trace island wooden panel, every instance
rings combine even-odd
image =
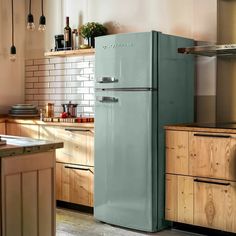
[[[55,183],[54,179],[55,157],[55,151],[45,152],[25,155],[3,158],[1,160],[1,182],[2,226],[2,235],[6,236],[19,235],[32,235],[47,236],[55,235]]]

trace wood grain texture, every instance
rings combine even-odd
[[[6,132],[5,123],[0,123],[0,134],[6,134]]]
[[[31,124],[33,125],[24,124],[10,123],[6,123],[6,132],[8,135],[12,135],[26,137],[34,138],[38,139],[39,137],[39,126],[37,125]]]
[[[188,132],[184,131],[173,131],[167,130],[166,133],[166,173],[184,174],[187,175],[188,173]]]
[[[213,178],[225,179],[232,180],[236,180],[236,142],[235,135],[231,135],[233,138],[225,138],[221,132],[222,137],[208,137],[194,136],[194,134],[201,134],[208,135],[209,133],[205,133],[201,132],[201,133],[190,132],[189,137],[189,174],[195,176],[199,176]],[[220,134],[210,133],[212,135],[218,135]]]
[[[227,186],[218,184],[212,184],[200,182],[194,182],[194,224],[210,228],[218,229],[231,232],[236,232],[235,224],[236,224],[235,218],[236,214],[234,208],[235,210],[235,195],[236,191],[234,182],[225,182],[231,184]],[[216,180],[215,182],[222,183],[223,181]],[[210,179],[202,179],[208,181]]]

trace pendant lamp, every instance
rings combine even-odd
[[[41,0],[41,6],[42,14],[39,20],[39,26],[38,30],[41,32],[45,31],[46,29],[46,17],[44,16],[43,7],[43,0]]]
[[[11,61],[15,61],[16,59],[16,47],[14,45],[14,13],[13,8],[14,10],[13,0],[11,1],[12,7],[12,45],[10,49],[10,59]]]
[[[29,0],[29,13],[27,19],[27,29],[31,31],[32,31],[36,28],[35,27],[33,16],[31,13],[31,0]]]

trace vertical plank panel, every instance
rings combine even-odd
[[[22,197],[23,197],[22,201],[23,207],[22,205],[23,213],[23,235],[36,236],[37,236],[37,171],[32,171],[34,172],[23,173],[22,176]]]
[[[52,221],[53,216],[54,212],[53,208],[54,206],[53,199],[53,193],[54,189],[53,183],[54,179],[52,175],[53,173],[52,169],[47,169],[43,170],[39,170],[38,173],[38,204],[39,224],[39,236],[49,236],[54,235],[54,227]]]
[[[165,205],[165,219],[173,221],[177,221],[178,208],[177,206],[178,202],[177,195],[178,189],[177,181],[177,177],[176,175],[166,174],[166,184]]]
[[[191,224],[193,224],[193,214],[194,216],[193,209],[193,179],[192,177],[184,176],[178,176],[178,221],[181,222]]]
[[[8,236],[21,236],[22,230],[21,226],[22,222],[21,211],[21,176],[20,174],[16,174],[14,175],[9,175],[5,177],[5,215],[6,219],[5,224],[5,235]]]
[[[56,200],[63,200],[62,197],[62,183],[61,185],[62,181],[62,169],[64,166],[60,163],[56,163]]]

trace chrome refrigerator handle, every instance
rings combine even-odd
[[[98,102],[107,103],[117,103],[118,102],[118,98],[114,97],[107,97],[104,96],[100,97],[96,97],[96,99]]]
[[[118,81],[119,80],[114,77],[99,77],[101,78],[97,78],[97,83],[117,83]]]

